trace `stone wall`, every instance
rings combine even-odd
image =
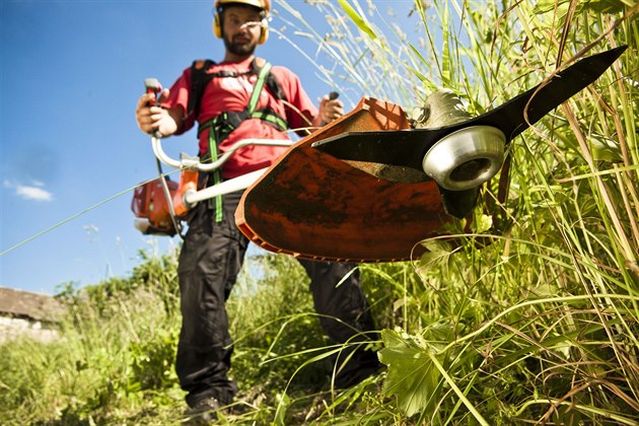
[[[2,287],[0,287],[0,344],[21,335],[44,342],[49,342],[54,340],[58,337],[57,326],[64,312],[63,306],[50,296]]]

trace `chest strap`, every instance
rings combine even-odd
[[[286,131],[288,128],[288,122],[269,109],[262,109],[249,114],[248,111],[236,112],[224,112],[217,116],[202,123],[198,127],[198,137],[204,130],[216,128],[220,135],[220,141],[224,139],[245,120],[250,119],[259,119],[268,123],[280,131]]]

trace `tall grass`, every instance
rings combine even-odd
[[[17,340],[3,345],[0,360],[0,382],[5,390],[0,395],[0,424],[101,424],[148,416],[180,407],[182,397],[172,368],[179,320],[176,312],[175,269],[174,255],[163,258],[147,258],[125,279],[113,279],[79,290],[68,284],[61,288],[58,297],[68,309],[67,316],[61,325],[60,340],[47,344],[25,340]]]
[[[142,262],[129,277],[108,280],[93,286],[78,289],[69,284],[62,287],[58,297],[69,311],[60,327],[61,340],[48,344],[24,339],[2,344],[0,362],[0,425],[44,424],[78,425],[101,424],[177,424],[185,420],[184,392],[180,388],[173,368],[181,320],[177,295],[176,256],[171,254],[160,258],[143,255]],[[302,268],[291,258],[266,255],[249,258],[227,306],[231,321],[230,328],[236,342],[231,373],[241,389],[237,403],[243,413],[227,420],[234,422],[256,421],[261,424],[271,422],[285,387],[289,392],[287,417],[306,417],[306,405],[330,379],[330,366],[324,361],[327,342],[314,315],[306,276]],[[318,362],[307,362],[319,354]]]
[[[639,229],[639,151],[636,130],[639,83],[637,4],[630,2],[522,1],[510,3],[494,1],[414,1],[411,13],[421,27],[416,34],[414,21],[401,16],[402,28],[386,16],[387,2],[342,1],[313,3],[332,26],[328,35],[314,33],[313,25],[298,19],[297,33],[316,43],[316,66],[325,80],[345,92],[390,99],[407,107],[423,103],[423,96],[439,87],[454,90],[465,100],[471,113],[481,113],[535,85],[558,69],[583,56],[627,43],[630,48],[604,76],[511,143],[509,154],[512,162],[510,195],[504,206],[497,202],[495,181],[483,191],[483,203],[475,210],[474,234],[462,233],[463,222],[449,230],[460,235],[423,242],[431,251],[408,266],[366,266],[380,281],[387,282],[392,305],[386,305],[383,360],[389,367],[384,389],[405,415],[418,422],[441,423],[474,421],[485,424],[527,422],[575,424],[581,422],[635,424],[639,423],[639,308]],[[483,247],[484,233],[492,234],[490,246]],[[281,0],[282,9],[291,13],[292,3]]]
[[[468,233],[465,220],[450,225],[450,235],[421,242],[430,252],[412,262],[360,266],[381,336],[380,356],[388,371],[347,391],[332,391],[326,362],[335,348],[327,346],[313,314],[304,274],[290,257],[265,256],[248,268],[229,306],[236,349],[232,373],[243,390],[239,399],[248,412],[219,420],[226,423],[325,424],[639,424],[639,153],[637,125],[639,102],[639,7],[633,1],[447,1],[381,2],[353,0],[293,2],[278,0],[272,31],[305,53],[320,77],[353,103],[364,94],[411,106],[420,105],[428,94],[441,87],[458,92],[472,114],[482,113],[542,81],[557,69],[583,56],[626,43],[630,49],[598,80],[513,141],[508,151],[512,162],[510,194],[503,204],[498,201],[496,181],[485,186]],[[61,342],[46,346],[25,340],[3,345],[0,360],[0,424],[178,423],[181,419],[182,397],[172,367],[179,322],[174,258],[163,259],[147,258],[128,279],[112,280],[79,292],[68,288],[62,295],[72,308]],[[303,8],[313,8],[325,17],[325,26],[304,19]]]

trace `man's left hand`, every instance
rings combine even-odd
[[[319,112],[314,124],[321,126],[329,123],[338,118],[344,114],[343,103],[338,99],[330,99],[328,95],[325,95],[320,101]]]

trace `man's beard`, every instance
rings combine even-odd
[[[223,38],[223,39],[226,50],[236,55],[241,56],[248,56],[253,54],[256,48],[256,43],[236,43],[226,37]]]

